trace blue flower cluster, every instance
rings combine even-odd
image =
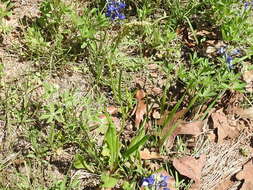
[[[217,53],[224,56],[226,60],[226,62],[228,65],[229,69],[233,69],[233,63],[232,65],[233,60],[233,56],[239,56],[241,54],[240,50],[236,49],[233,50],[229,53],[227,52],[226,47],[221,47],[219,48]]]
[[[249,8],[253,8],[253,1],[247,1],[245,2],[244,3],[244,9],[247,10]]]
[[[142,186],[148,188],[148,189],[157,190],[162,188],[162,190],[171,190],[168,188],[168,184],[169,176],[165,176],[158,174],[154,174],[148,177],[143,179],[142,182]]]
[[[118,1],[108,0],[107,3],[107,7],[106,16],[111,18],[113,20],[117,20],[117,19],[121,20],[125,19],[125,15],[122,12],[122,11],[126,6],[126,4],[120,1]]]

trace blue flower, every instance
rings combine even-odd
[[[160,181],[158,183],[159,187],[165,187],[164,190],[166,188],[168,184],[167,183],[169,179],[169,177],[167,176],[160,175]]]
[[[226,48],[224,47],[220,47],[217,52],[218,54],[222,55],[226,52]]]
[[[253,1],[246,1],[244,4],[244,10],[248,10],[246,9],[251,8],[253,7]]]
[[[250,3],[249,2],[245,2],[244,4],[244,8],[245,10],[249,8],[248,7],[250,6]]]
[[[229,69],[233,69],[233,63],[232,65],[233,59],[230,55],[228,55],[226,54],[225,56],[227,64],[228,64]]]
[[[148,189],[155,189],[155,190],[163,188],[161,189],[164,190],[169,190],[171,189],[167,188],[168,184],[169,176],[157,175],[154,174],[148,177],[143,179],[142,182],[142,186],[144,187],[148,187]]]
[[[142,184],[142,186],[149,186],[154,185],[155,181],[155,175],[152,175],[148,177],[143,179]]]
[[[114,20],[118,19],[121,20],[125,19],[125,16],[122,12],[122,8],[123,10],[126,6],[126,4],[122,2],[118,1],[109,0],[108,2],[107,0],[107,7],[106,16],[112,18],[110,19]]]
[[[231,56],[236,56],[241,54],[239,53],[241,53],[239,49],[235,49],[231,51]]]
[[[233,60],[233,58],[232,57],[228,55],[227,57],[226,55],[226,62],[229,64],[231,64]]]

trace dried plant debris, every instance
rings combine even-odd
[[[203,154],[207,155],[205,164],[203,168],[202,173],[201,182],[202,180],[201,190],[212,190],[215,188],[226,179],[227,179],[234,175],[239,171],[240,171],[243,164],[248,161],[251,156],[250,154],[246,155],[241,154],[241,149],[246,148],[245,144],[248,144],[250,140],[250,136],[245,136],[245,134],[241,134],[240,136],[232,141],[226,141],[222,143],[206,143],[200,150],[198,154]]]
[[[202,154],[199,159],[193,158],[195,157],[187,156],[179,158],[175,158],[173,161],[173,165],[180,174],[186,176],[191,179],[194,180],[195,183],[192,185],[191,189],[195,189],[197,190],[200,188],[201,184],[202,169],[205,163],[206,157],[206,155]]]
[[[144,99],[146,95],[145,94],[144,90],[138,90],[136,93],[137,104],[135,112],[135,126],[138,127],[139,127],[139,126],[141,122],[144,118],[145,113],[146,115],[147,109],[146,111],[147,107],[147,106],[145,102],[145,99]]]
[[[233,139],[239,136],[239,134],[240,134],[238,129],[231,126],[230,125],[227,117],[222,110],[219,110],[214,113],[212,113],[211,117],[213,122],[213,126],[216,130],[217,128],[218,142],[219,143],[221,143],[227,138]]]
[[[75,170],[71,171],[72,175],[71,173],[71,180],[77,179],[81,182],[81,186],[84,188],[94,188],[98,186],[101,182],[100,180],[100,176],[96,174],[90,173],[86,172],[88,171],[82,170],[73,171]]]
[[[142,151],[140,151],[140,158],[144,160],[159,159],[164,159],[164,156],[163,156],[156,152],[151,152],[146,148]]]
[[[242,190],[252,190],[253,188],[253,159],[251,158],[247,163],[243,165],[243,167],[242,171],[238,172],[236,175],[237,180],[243,180],[243,184],[241,188],[239,189]]]

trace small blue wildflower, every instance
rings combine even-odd
[[[226,55],[226,61],[228,65],[229,69],[233,69],[233,64],[232,63],[233,59],[230,55]]]
[[[106,16],[111,18],[113,20],[117,20],[117,19],[121,20],[125,19],[125,16],[122,12],[122,8],[123,10],[126,6],[126,4],[120,1],[118,1],[108,0],[107,3],[107,7]]]
[[[224,47],[220,47],[217,52],[218,54],[222,55],[226,52],[226,48]]]
[[[249,2],[245,2],[244,5],[244,9],[247,10],[250,5],[250,3]]]
[[[154,185],[155,181],[155,175],[152,175],[148,177],[143,179],[142,184],[142,186],[149,186]]]
[[[143,179],[142,182],[142,186],[144,187],[148,187],[146,188],[150,189],[154,190],[153,189],[157,190],[162,188],[162,190],[169,190],[171,189],[167,188],[168,184],[169,176],[157,175],[154,174],[148,177]]]
[[[231,56],[236,56],[241,54],[239,53],[241,53],[239,49],[235,49],[231,51]]]
[[[167,188],[168,184],[169,183],[167,183],[169,179],[169,176],[166,176],[160,175],[160,180],[158,184],[159,187],[161,187],[159,188],[164,187],[163,190],[169,189]]]
[[[246,1],[244,4],[244,10],[246,10],[253,7],[253,1]]]

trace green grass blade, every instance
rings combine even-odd
[[[144,136],[142,139],[132,146],[131,146],[123,153],[123,157],[126,158],[130,156],[130,155],[136,151],[142,146],[144,145],[149,138],[149,136]]]

